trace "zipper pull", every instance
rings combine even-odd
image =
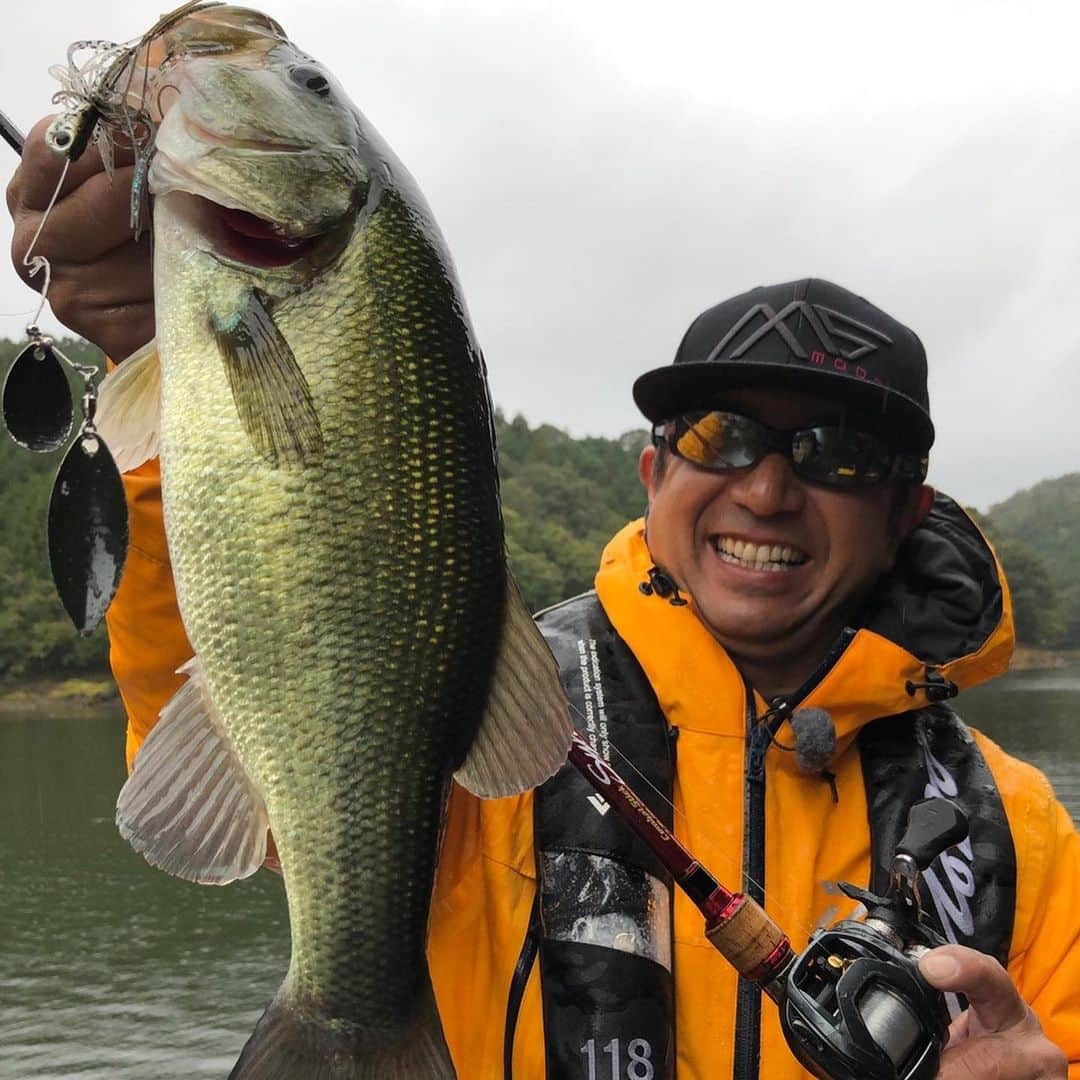
[[[772,741],[772,734],[767,724],[760,722],[751,730],[749,762],[747,768],[747,779],[756,783],[763,783],[765,774],[765,756]]]

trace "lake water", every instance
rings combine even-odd
[[[101,1080],[223,1080],[288,964],[288,923],[280,879],[262,871],[252,880],[221,889],[188,885],[149,868],[119,837],[112,821],[116,794],[123,781],[123,720],[118,716],[42,717],[0,718],[0,1079]],[[964,716],[1018,755],[1044,768],[1076,821],[1080,814],[1080,668],[1013,675],[965,695],[960,702]]]
[[[124,778],[122,717],[34,717],[0,720],[0,1076],[5,1080],[76,1077],[99,1080],[223,1080],[287,967],[289,932],[281,880],[266,871],[227,888],[197,887],[152,870],[120,837],[114,823],[115,799]]]

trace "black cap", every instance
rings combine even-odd
[[[685,333],[672,364],[643,374],[634,382],[633,395],[638,408],[654,423],[718,405],[725,389],[762,386],[802,390],[844,402],[872,419],[875,426],[900,447],[924,453],[934,442],[934,429],[929,413],[926,354],[918,335],[861,297],[820,278],[756,288],[715,306],[698,315]]]

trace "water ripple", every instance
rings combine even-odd
[[[221,1080],[229,1072],[261,1012],[282,979],[288,963],[288,924],[281,881],[266,872],[225,889],[199,888],[151,870],[118,836],[112,824],[115,798],[123,779],[123,725],[119,718],[32,719],[0,723],[0,1035],[0,1080]],[[958,705],[964,718],[1043,770],[1073,817],[1080,821],[1080,671],[1021,673],[963,695]]]
[[[113,825],[113,804],[123,778],[121,726],[116,719],[45,720],[38,717],[0,725],[0,1076],[0,1080],[148,1080],[219,1080],[228,1074],[262,1010],[282,979],[288,963],[288,925],[280,879],[265,873],[225,889],[199,888],[152,870],[120,839]]]

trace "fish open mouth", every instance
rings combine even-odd
[[[319,243],[321,235],[297,237],[289,236],[281,226],[243,210],[223,207],[201,198],[216,226],[213,239],[221,254],[232,260],[260,268],[272,268],[288,266],[308,256]]]
[[[276,222],[235,206],[229,206],[191,190],[175,189],[157,195],[157,207],[161,209],[166,199],[178,239],[169,241],[184,248],[194,247],[204,251],[228,265],[242,269],[270,272],[279,271],[288,276],[318,272],[330,264],[346,246],[353,230],[353,216],[349,215],[334,221],[313,222],[306,228]]]

